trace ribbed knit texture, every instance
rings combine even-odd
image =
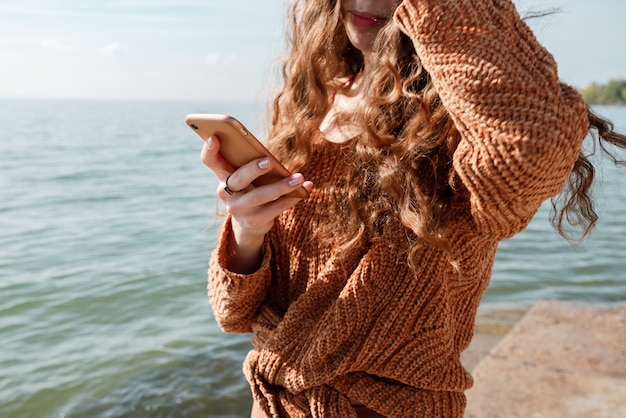
[[[227,332],[254,332],[254,348],[245,359],[244,372],[261,407],[273,417],[355,417],[349,398],[389,417],[462,417],[465,404],[464,392],[473,382],[460,363],[460,354],[471,340],[477,307],[488,284],[498,242],[524,229],[543,201],[559,192],[577,157],[589,126],[584,103],[571,87],[559,83],[554,60],[537,42],[509,0],[405,0],[396,11],[395,21],[413,40],[417,51],[462,136],[453,164],[466,189],[455,202],[455,222],[450,229],[451,254],[424,246],[413,269],[406,264],[407,235],[398,224],[387,229],[378,241],[339,252],[330,243],[314,238],[315,225],[332,222],[335,216],[331,199],[342,199],[341,180],[349,170],[343,154],[351,144],[338,145],[321,140],[315,141],[312,157],[303,174],[316,185],[310,197],[279,217],[265,240],[262,266],[252,275],[239,275],[226,270],[226,243],[232,232],[228,218],[210,262],[208,292],[217,322]]]

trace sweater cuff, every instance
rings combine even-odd
[[[515,4],[510,0],[404,0],[396,9],[394,16],[394,22],[401,30],[415,41],[415,37],[431,40],[441,41],[446,38],[453,38],[465,31],[473,31],[482,36],[490,37],[485,29],[498,31],[511,30],[510,16],[519,16]]]
[[[428,22],[429,15],[434,12],[433,8],[430,4],[430,0],[405,0],[396,8],[393,19],[396,25],[406,34],[410,37],[412,37],[414,29],[420,25]]]
[[[265,235],[263,244],[261,248],[262,260],[260,266],[255,272],[248,274],[243,274],[232,272],[226,267],[228,264],[228,243],[231,238],[232,233],[232,220],[230,216],[228,216],[223,225],[218,240],[218,244],[212,258],[216,259],[217,263],[216,263],[221,273],[232,279],[240,279],[258,282],[258,278],[266,275],[270,268],[271,254],[269,238],[269,234]]]
[[[238,333],[247,333],[252,331],[252,326],[261,304],[265,298],[271,283],[270,265],[271,255],[269,248],[269,238],[266,237],[262,248],[263,256],[261,264],[258,270],[251,274],[238,274],[225,268],[228,255],[227,246],[232,230],[229,217],[225,222],[221,230],[217,247],[213,251],[209,265],[207,290],[210,302],[213,308],[215,320],[224,331]]]

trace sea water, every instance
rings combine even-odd
[[[187,113],[231,113],[255,131],[262,131],[264,106],[252,103],[168,102],[4,99],[0,101],[0,417],[235,417],[248,415],[251,403],[248,386],[241,373],[241,362],[250,346],[249,335],[225,335],[216,326],[206,296],[206,265],[215,240],[216,180],[198,158],[202,142],[183,122]],[[573,247],[561,240],[548,223],[549,205],[544,205],[526,231],[501,244],[485,304],[516,304],[542,299],[569,299],[599,302],[626,301],[624,250],[626,230],[626,169],[618,170],[605,161],[601,166],[596,196],[601,217],[596,231],[581,247]],[[626,108],[602,108],[598,110],[626,131]]]

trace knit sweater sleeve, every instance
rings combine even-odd
[[[262,248],[263,256],[261,266],[256,272],[247,275],[234,273],[225,267],[228,254],[227,245],[232,229],[229,216],[223,224],[219,237],[217,246],[213,252],[209,262],[207,291],[216,321],[225,332],[242,333],[252,332],[251,326],[266,295],[271,281],[270,267],[271,253],[267,236]]]
[[[479,231],[501,238],[506,238],[524,229],[543,201],[560,191],[576,160],[589,125],[584,101],[574,89],[559,82],[556,63],[553,58],[538,42],[528,27],[520,18],[511,0],[405,0],[396,11],[395,22],[412,40],[422,63],[431,76],[432,81],[461,136],[461,141],[453,157],[454,169],[469,192],[472,215]]]

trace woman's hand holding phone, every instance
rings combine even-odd
[[[245,274],[254,272],[259,267],[261,260],[261,249],[265,234],[272,228],[275,218],[298,203],[303,198],[285,196],[303,186],[309,193],[314,185],[309,181],[305,181],[301,173],[296,173],[277,182],[256,187],[252,186],[252,182],[272,169],[273,161],[267,157],[259,158],[251,161],[234,170],[230,164],[219,155],[220,141],[218,136],[214,135],[206,140],[201,152],[201,161],[214,172],[220,183],[217,190],[217,197],[224,202],[226,211],[231,217],[233,234],[229,243],[229,252],[228,269],[237,273]],[[226,191],[226,187],[233,191],[238,191],[231,194]]]

